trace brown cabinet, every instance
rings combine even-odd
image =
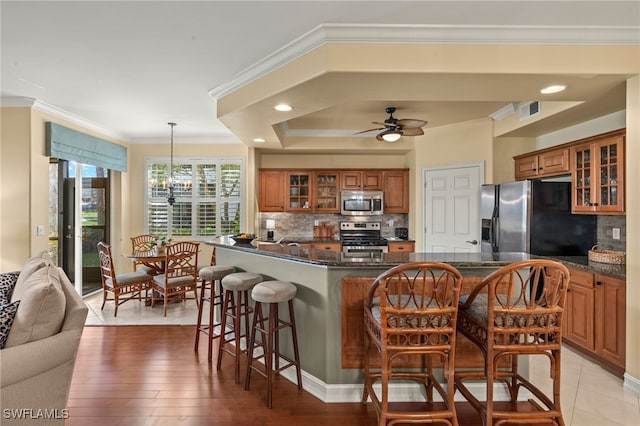
[[[284,212],[285,199],[284,192],[285,187],[284,183],[285,175],[283,171],[279,170],[260,170],[259,175],[260,188],[259,195],[259,210],[263,212]]]
[[[286,188],[285,191],[285,211],[304,211],[309,212],[311,207],[311,173],[307,171],[287,171],[285,175]]]
[[[409,213],[409,170],[389,170],[383,172],[384,192],[384,213]]]
[[[624,146],[625,138],[623,130],[583,140],[580,144],[571,147],[572,177],[572,213],[624,214]]]
[[[341,186],[342,190],[383,190],[383,174],[381,170],[355,170],[353,171],[343,171],[341,174]]]
[[[603,361],[618,371],[624,371],[625,363],[625,340],[626,290],[625,281],[614,277],[573,268],[569,268],[571,276],[570,284],[568,289],[563,331],[565,340],[576,345],[585,352]]]
[[[411,241],[388,241],[388,252],[415,252],[415,242]]]
[[[336,171],[315,171],[313,174],[313,180],[312,191],[314,196],[312,202],[314,212],[325,213],[339,213],[340,209],[340,172]]]
[[[311,243],[311,249],[324,250],[335,251],[339,252],[342,250],[342,246],[341,242],[315,242]]]
[[[536,151],[537,152],[514,157],[515,163],[515,176],[516,180],[522,180],[530,178],[534,178],[554,176],[570,173],[569,148],[564,148]]]

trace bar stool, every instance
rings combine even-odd
[[[198,352],[200,333],[203,333],[209,337],[208,349],[208,361],[212,362],[213,343],[213,339],[220,337],[221,330],[216,333],[215,328],[221,326],[220,322],[214,324],[214,309],[216,305],[221,310],[223,299],[221,284],[221,279],[227,275],[235,272],[235,267],[227,265],[214,265],[201,268],[199,274],[201,282],[201,291],[199,299],[199,308],[196,331],[194,350]],[[206,302],[210,303],[209,316],[209,321],[207,325],[202,325],[202,318],[204,303]],[[209,295],[206,294],[208,290]]]
[[[245,382],[245,390],[249,390],[251,370],[255,371],[267,378],[267,407],[272,408],[272,391],[273,373],[277,374],[284,369],[295,366],[297,377],[298,389],[302,389],[302,383],[299,352],[297,338],[293,302],[297,289],[292,283],[280,281],[266,281],[254,286],[251,295],[255,302],[254,313],[247,355],[248,361]],[[279,331],[285,328],[290,328],[293,342],[294,360],[280,353],[279,340]],[[277,305],[281,302],[288,302],[289,314],[289,322],[285,321],[279,318]],[[266,319],[263,314],[262,303],[269,303],[269,315]],[[254,357],[253,353],[256,346],[262,347],[262,354]],[[263,372],[256,362],[264,357],[265,368]],[[256,343],[256,332],[261,333],[261,341]],[[280,359],[287,360],[287,364],[280,367]]]
[[[249,291],[257,284],[264,280],[260,274],[248,272],[237,272],[227,275],[222,278],[221,282],[224,293],[224,298],[221,321],[221,332],[222,336],[218,349],[217,370],[221,370],[223,352],[227,353],[235,358],[235,382],[239,384],[240,354],[246,350],[241,350],[240,343],[242,337],[249,338],[249,314],[253,311],[249,305]],[[231,334],[226,330],[228,318],[232,320],[231,324],[233,329]],[[240,331],[242,316],[245,320],[245,327],[244,334]],[[235,347],[231,349],[227,347],[227,343],[233,343]],[[233,334],[233,337],[228,335]]]

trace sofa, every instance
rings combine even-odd
[[[78,346],[88,312],[88,308],[64,272],[52,263],[45,251],[27,261],[20,272],[0,274],[0,305],[9,310],[2,315],[2,338],[0,342],[0,425],[63,425],[69,413],[66,407]]]

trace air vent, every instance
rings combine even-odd
[[[531,117],[540,113],[540,101],[533,101],[525,103],[520,106],[520,112],[519,116],[521,121],[527,120]]]

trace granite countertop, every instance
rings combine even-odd
[[[392,267],[403,263],[425,261],[438,261],[448,263],[455,267],[499,267],[518,261],[536,258],[548,258],[559,261],[567,266],[613,276],[622,279],[626,279],[626,265],[616,265],[589,261],[587,256],[537,256],[524,253],[413,253],[404,252],[385,253],[380,256],[370,257],[352,257],[341,252],[325,250],[316,250],[295,245],[295,243],[330,242],[337,242],[337,240],[297,240],[291,245],[285,241],[279,245],[274,242],[256,241],[250,244],[239,244],[226,237],[220,237],[215,240],[207,241],[206,244],[273,257],[313,264],[335,267],[363,268],[372,267]]]

